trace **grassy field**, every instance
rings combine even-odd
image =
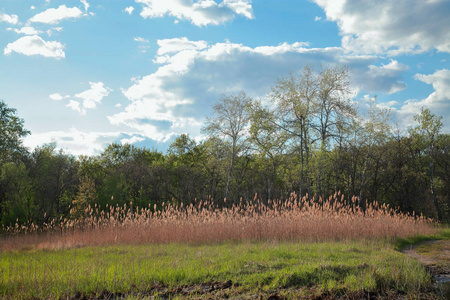
[[[243,203],[226,208],[216,208],[212,202],[201,202],[187,206],[168,205],[159,209],[137,209],[110,207],[108,212],[98,211],[97,207],[86,209],[84,218],[55,220],[41,228],[35,226],[10,228],[0,238],[0,297],[8,299],[95,299],[140,298],[158,299],[195,298],[214,299],[233,298],[237,299],[324,298],[344,297],[351,299],[382,297],[390,299],[402,297],[433,299],[433,278],[418,261],[398,251],[402,247],[428,239],[448,238],[448,230],[440,234],[434,221],[421,217],[402,214],[384,205],[368,203],[364,211],[358,206],[356,197],[347,203],[341,195],[337,194],[325,200],[299,199],[294,196],[285,201],[272,201],[266,205],[259,201]]]
[[[309,243],[289,242],[231,242],[201,245],[169,244],[90,247],[61,250],[28,250],[4,252],[0,254],[0,297],[18,299],[96,298],[100,297],[123,296],[130,298],[154,297],[159,298],[259,298],[276,294],[280,297],[290,298],[345,295],[358,297],[365,294],[383,296],[427,294],[432,287],[431,277],[418,262],[394,250],[394,245],[386,241],[375,240]]]

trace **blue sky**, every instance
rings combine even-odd
[[[445,131],[450,132],[450,0],[398,0],[394,1],[330,0],[108,0],[61,1],[57,0],[0,0],[0,98],[17,110],[32,134],[25,139],[25,145],[31,148],[54,141],[58,147],[74,155],[92,155],[100,153],[111,142],[130,143],[164,151],[179,134],[186,133],[200,141],[203,121],[222,94],[244,90],[252,97],[263,99],[277,79],[299,71],[307,64],[314,66],[344,64],[351,69],[354,98],[362,110],[376,94],[379,106],[391,108],[393,123],[404,131],[414,123],[412,118],[423,106],[444,117]]]

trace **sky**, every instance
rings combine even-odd
[[[414,125],[413,116],[419,113],[422,106],[443,117],[445,133],[450,131],[450,0],[207,0],[0,0],[0,98],[17,111],[31,134],[24,139],[24,144],[31,149],[47,143],[55,143],[67,153],[75,155],[98,155],[111,143],[127,143],[164,152],[177,136],[185,133],[199,141],[205,138],[201,130],[206,116],[211,115],[213,106],[221,96],[244,91],[250,96],[264,101],[277,79],[300,72],[307,64],[314,67],[344,65],[350,69],[353,95],[352,99],[362,112],[376,96],[378,106],[391,109],[393,125],[404,131]]]

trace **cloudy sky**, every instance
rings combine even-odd
[[[394,123],[404,129],[412,125],[412,116],[425,106],[444,118],[446,132],[450,127],[450,0],[398,0],[394,1],[344,0],[50,0],[0,0],[0,97],[25,120],[25,125],[32,133],[24,142],[30,148],[54,141],[68,153],[92,155],[100,153],[111,142],[128,143],[164,151],[178,135],[186,132],[200,141],[203,121],[221,94],[244,90],[252,97],[263,99],[276,79],[301,70],[306,64],[321,65],[345,64],[351,69],[354,100],[363,108],[376,94],[379,105],[391,108]]]

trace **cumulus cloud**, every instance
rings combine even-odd
[[[105,87],[103,82],[89,82],[90,86],[90,89],[82,92],[75,95],[75,97],[80,99],[83,101],[78,104],[73,103],[73,107],[70,107],[80,113],[84,115],[87,109],[96,109],[97,105],[101,103],[103,98],[109,95],[111,88]],[[73,102],[77,102],[72,100],[71,100]]]
[[[381,92],[391,94],[406,89],[406,84],[398,79],[403,73],[410,68],[406,65],[402,64],[395,60],[390,60],[389,64],[383,65],[381,66],[369,65],[364,77],[358,76],[354,76],[353,81],[356,86],[360,86],[367,92]]]
[[[88,109],[93,109],[97,108],[97,105],[102,103],[103,98],[108,96],[112,89],[105,86],[103,82],[89,82],[90,88],[87,90],[76,94],[72,97],[69,95],[63,96],[58,93],[49,94],[49,98],[55,101],[59,101],[68,98],[76,98],[80,100],[70,99],[66,106],[70,108],[75,111],[79,112],[81,115],[85,115]]]
[[[178,38],[158,40],[157,43],[159,47],[157,53],[159,56],[164,55],[169,53],[173,53],[180,52],[184,50],[201,50],[207,47],[207,42],[203,41],[190,41],[185,37],[181,37],[183,38]]]
[[[250,0],[225,0],[219,3],[212,0],[195,1],[191,0],[136,0],[136,3],[144,4],[141,13],[141,17],[148,18],[162,17],[168,15],[175,17],[178,20],[187,20],[196,26],[217,25],[231,20],[237,15],[243,16],[249,19],[253,19],[253,10]]]
[[[445,120],[450,120],[450,70],[446,69],[441,69],[432,74],[427,75],[423,74],[416,74],[415,79],[432,85],[434,90],[429,96],[421,100],[413,99],[406,101],[398,111],[398,120],[402,125],[404,127],[408,127],[414,125],[413,116],[419,113],[422,107],[429,108],[435,115],[443,116]],[[450,124],[446,124],[446,130],[450,130]]]
[[[43,32],[41,31],[40,31],[34,28],[34,27],[29,26],[25,26],[19,29],[14,28],[8,28],[8,30],[11,30],[19,34],[32,35],[37,35]]]
[[[0,13],[0,22],[6,22],[13,25],[17,24],[19,20],[17,15],[13,14],[14,15],[9,15],[4,13]]]
[[[57,24],[61,21],[66,19],[75,18],[79,18],[83,16],[83,12],[79,8],[75,7],[70,8],[65,5],[62,5],[57,8],[50,8],[43,12],[37,14],[28,20],[30,22],[50,24]]]
[[[34,148],[43,144],[56,142],[57,147],[65,150],[72,155],[97,155],[101,153],[107,145],[108,145],[124,136],[132,136],[134,133],[108,132],[82,131],[72,127],[70,130],[64,131],[55,131],[40,133],[33,132],[33,134],[24,138],[24,145],[30,148]]]
[[[145,138],[141,136],[133,136],[129,138],[125,138],[120,140],[121,144],[133,144],[139,142],[141,142],[145,140]]]
[[[337,22],[342,36],[342,44],[346,49],[362,53],[387,53],[391,55],[397,55],[405,53],[419,53],[435,49],[442,52],[450,52],[450,20],[448,16],[450,1],[429,1],[417,0],[385,1],[336,0],[335,0],[313,0],[324,9],[328,20]]]
[[[203,119],[209,112],[214,103],[223,93],[236,92],[244,89],[250,96],[263,97],[270,91],[270,86],[277,78],[302,69],[306,64],[323,65],[345,64],[349,66],[355,78],[362,78],[356,87],[359,91],[369,90],[390,92],[398,88],[399,77],[406,67],[394,60],[377,68],[374,64],[379,58],[370,56],[348,56],[343,48],[309,48],[307,43],[282,44],[274,46],[248,47],[244,45],[227,42],[209,45],[206,41],[191,41],[186,38],[158,40],[159,47],[154,62],[161,64],[157,71],[141,78],[133,78],[133,85],[121,91],[132,102],[120,112],[108,117],[112,125],[124,125],[136,130],[146,137],[162,142],[167,141],[171,137],[188,131],[192,137],[199,137]]]
[[[86,114],[86,110],[85,109],[81,107],[81,103],[78,101],[73,100],[69,100],[69,102],[66,106],[70,108],[75,111],[79,112],[81,115],[85,115]]]
[[[58,101],[63,100],[64,98],[68,98],[71,96],[66,95],[68,96],[63,96],[58,93],[52,93],[54,94],[50,94],[49,97],[51,100]]]
[[[14,42],[8,44],[4,49],[4,54],[9,55],[13,52],[29,56],[36,55],[40,55],[45,57],[49,57],[58,59],[65,58],[64,45],[58,42],[54,41],[45,41],[40,37],[36,35],[26,36],[20,38]]]
[[[130,7],[127,7],[123,10],[126,12],[130,15],[131,15],[134,10],[134,7],[132,6],[128,6]]]

